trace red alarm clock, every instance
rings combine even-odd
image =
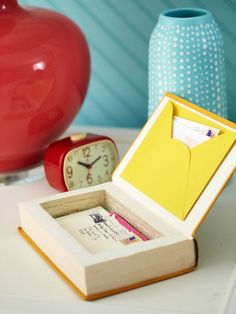
[[[118,152],[114,142],[110,137],[93,134],[79,133],[52,143],[46,150],[44,160],[44,166],[46,178],[52,187],[61,191],[73,190],[76,189],[91,186],[109,181],[110,181],[113,172],[118,163]]]

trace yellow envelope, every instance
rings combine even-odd
[[[232,132],[215,124],[221,131],[218,136],[196,146],[191,149],[185,144],[172,138],[172,122],[173,112],[178,113],[179,109],[177,105],[169,101],[164,108],[138,148],[131,158],[120,176],[127,181],[147,196],[182,220],[187,216],[196,201],[206,186],[225,157],[235,141],[235,133]],[[189,111],[189,120],[195,115]],[[183,117],[188,118],[188,109]],[[195,113],[196,117],[195,121],[199,120],[199,115]]]

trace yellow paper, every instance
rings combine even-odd
[[[169,101],[153,125],[121,174],[121,177],[127,181],[151,199],[162,206],[183,221],[211,178],[225,157],[235,141],[235,134],[223,128],[217,127],[221,129],[220,135],[201,144],[191,149],[183,143],[171,138],[172,130],[172,124],[173,110],[175,114],[179,109],[177,105]],[[187,109],[183,111],[185,118],[194,120],[203,123],[207,124],[208,120]]]

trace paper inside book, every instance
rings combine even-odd
[[[150,240],[119,215],[113,211],[108,211],[101,206],[97,206],[83,211],[74,213],[57,218],[58,223],[77,240],[90,252],[94,254],[119,248],[142,241]]]
[[[172,137],[184,143],[190,148],[192,148],[204,142],[216,137],[219,134],[220,130],[204,124],[194,122],[194,121],[189,120],[174,116],[173,119]]]

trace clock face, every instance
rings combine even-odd
[[[91,186],[109,181],[111,180],[111,176],[118,162],[118,157],[116,149],[114,145],[111,141],[107,140],[104,140],[84,145],[78,148],[72,150],[65,156],[63,173],[64,177],[65,184],[68,190],[71,190]]]

